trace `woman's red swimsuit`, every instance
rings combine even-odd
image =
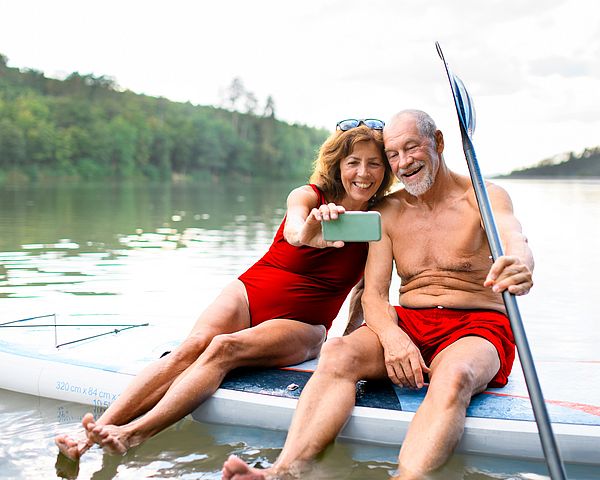
[[[283,237],[285,217],[269,250],[262,258],[239,277],[246,287],[249,303],[252,327],[271,319],[291,319],[314,325],[323,325],[329,330],[351,288],[362,278],[368,251],[368,243],[347,243],[341,248],[325,248],[321,249],[304,246],[296,247],[289,244]],[[312,183],[311,186],[318,196],[320,205],[327,203],[323,193]]]

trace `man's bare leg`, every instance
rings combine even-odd
[[[264,470],[251,468],[240,459],[232,455],[223,465],[223,478],[229,480],[264,479],[278,477],[299,476],[309,461],[322,451],[333,441],[348,419],[355,404],[356,384],[359,379],[387,378],[387,374],[384,363],[382,348],[376,335],[369,328],[359,328],[349,336],[329,339],[323,347],[318,367],[303,390],[283,449],[278,459],[271,468]]]
[[[231,334],[216,336],[194,364],[190,365],[178,378],[159,402],[145,415],[123,426],[87,424],[87,430],[90,438],[111,453],[124,453],[130,448],[137,445],[186,416],[215,392],[228,372],[239,367],[277,367],[298,363],[316,357],[325,338],[325,328],[321,326],[314,326],[291,320],[277,319],[265,322],[255,327]]]
[[[415,479],[442,466],[452,453],[463,433],[466,413],[472,395],[483,391],[499,369],[500,365],[497,351],[490,342],[480,337],[471,336],[460,339],[440,352],[432,362],[429,388],[424,400],[411,423],[399,454],[399,479]]]
[[[123,425],[145,413],[155,406],[178,376],[188,368],[200,356],[215,335],[234,332],[248,327],[250,323],[249,311],[244,285],[237,279],[227,286],[211,305],[210,304],[197,321],[187,338],[171,353],[147,366],[137,375],[113,404],[95,422],[91,414],[85,415],[82,422],[83,430],[74,436],[66,434],[58,435],[54,440],[60,452],[72,460],[78,460],[93,444],[87,434],[89,424],[100,425],[110,424]]]

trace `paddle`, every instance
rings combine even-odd
[[[549,472],[553,480],[566,479],[565,471],[555,439],[542,393],[515,296],[505,290],[502,295],[513,332],[541,441]],[[503,254],[503,250],[491,207],[487,191],[478,163],[472,141],[472,137],[475,127],[475,112],[472,100],[463,83],[457,76],[452,73],[443,55],[440,45],[436,41],[436,49],[445,67],[452,91],[459,121],[464,152],[484,227],[492,255],[494,261]]]

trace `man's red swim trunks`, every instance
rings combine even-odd
[[[515,348],[514,339],[508,318],[504,314],[490,310],[477,310],[438,308],[415,308],[395,307],[399,320],[399,326],[405,331],[420,350],[426,364],[429,365],[436,355],[446,347],[465,336],[478,336],[486,339],[494,345],[498,353],[500,361],[500,368],[496,375],[489,384],[490,387],[501,387],[506,385],[513,363],[515,355]]]
[[[308,324],[323,325],[329,330],[345,299],[352,288],[362,277],[368,251],[368,243],[347,243],[341,248],[325,248],[321,249],[304,246],[296,247],[289,244],[283,236],[285,222],[284,218],[267,253],[255,264],[239,277],[246,287],[249,303],[252,327],[267,320],[280,318],[297,320]],[[328,203],[323,194],[315,185],[310,185],[318,196],[320,205]]]

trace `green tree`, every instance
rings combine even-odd
[[[239,77],[234,77],[230,85],[227,90],[226,96],[228,103],[229,108],[233,110],[238,110],[238,103],[243,97],[246,91],[242,79]]]
[[[251,114],[255,114],[258,106],[258,100],[253,92],[246,92],[245,99],[245,109],[246,113]]]
[[[24,134],[22,129],[17,126],[10,118],[0,118],[0,169],[9,170],[25,163],[26,147]]]
[[[293,126],[276,120],[273,97],[267,98],[263,116],[257,116],[258,100],[254,93],[247,90],[239,77],[234,78],[227,91],[227,109],[173,102],[119,90],[115,80],[109,77],[73,72],[64,80],[49,79],[40,71],[8,67],[6,56],[0,55],[0,174],[12,169],[32,178],[42,175],[77,176],[85,179],[146,177],[167,179],[173,175],[226,175],[257,176],[272,178],[307,173],[316,147],[324,138],[324,132],[297,125]]]
[[[111,120],[109,123],[110,136],[112,140],[112,169],[113,174],[120,178],[128,178],[134,175],[135,167],[135,156],[138,133],[136,128],[124,118],[119,115]]]
[[[269,95],[266,100],[265,105],[263,112],[263,116],[266,117],[274,119],[275,117],[275,102],[272,96],[270,95]]]

